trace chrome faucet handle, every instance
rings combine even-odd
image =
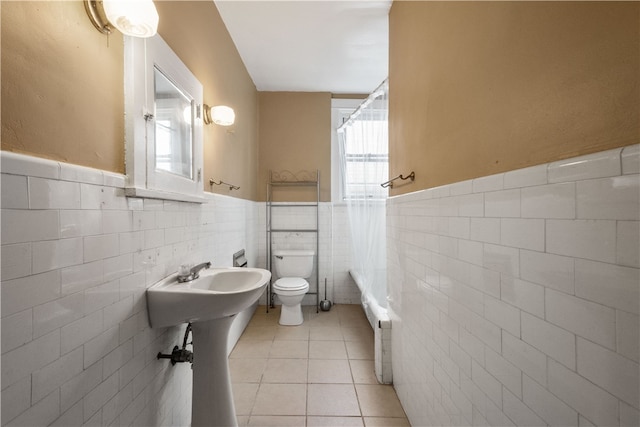
[[[177,282],[182,283],[189,282],[199,278],[199,272],[203,269],[207,269],[211,267],[211,262],[205,262],[190,268],[185,264],[181,265],[177,277]]]
[[[195,279],[199,278],[199,272],[203,269],[207,269],[211,267],[211,262],[205,262],[200,264],[199,264],[191,268],[190,273],[190,274],[192,278],[191,280],[195,280]]]

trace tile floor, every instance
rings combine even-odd
[[[304,307],[305,322],[301,326],[287,327],[278,325],[279,309],[272,309],[267,314],[264,306],[259,307],[231,354],[229,360],[239,426],[299,426],[318,427],[322,426],[401,427],[410,425],[392,386],[378,384],[374,372],[374,342],[373,333],[360,306],[356,305],[336,305],[328,312],[316,313],[315,307]]]

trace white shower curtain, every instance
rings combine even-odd
[[[338,130],[340,154],[341,175],[345,202],[348,206],[353,252],[352,258],[353,268],[360,277],[363,304],[366,308],[371,305],[386,309],[387,301],[386,272],[386,217],[385,206],[388,193],[380,184],[388,180],[388,84],[386,81],[368,97]]]

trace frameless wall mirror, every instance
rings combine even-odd
[[[156,67],[154,67],[155,119],[155,169],[165,171],[189,179],[193,178],[193,167],[192,157],[193,145],[192,141],[194,116],[193,111],[193,100],[183,92]]]
[[[125,194],[132,196],[203,202],[202,161],[202,85],[160,36],[147,39],[125,38],[125,71],[126,155],[126,170],[128,183]]]

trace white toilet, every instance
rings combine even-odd
[[[275,272],[279,279],[273,284],[272,289],[282,304],[279,324],[292,326],[303,324],[303,317],[301,303],[309,288],[309,283],[304,279],[311,276],[314,265],[314,252],[309,250],[278,250],[274,252],[274,262]]]

